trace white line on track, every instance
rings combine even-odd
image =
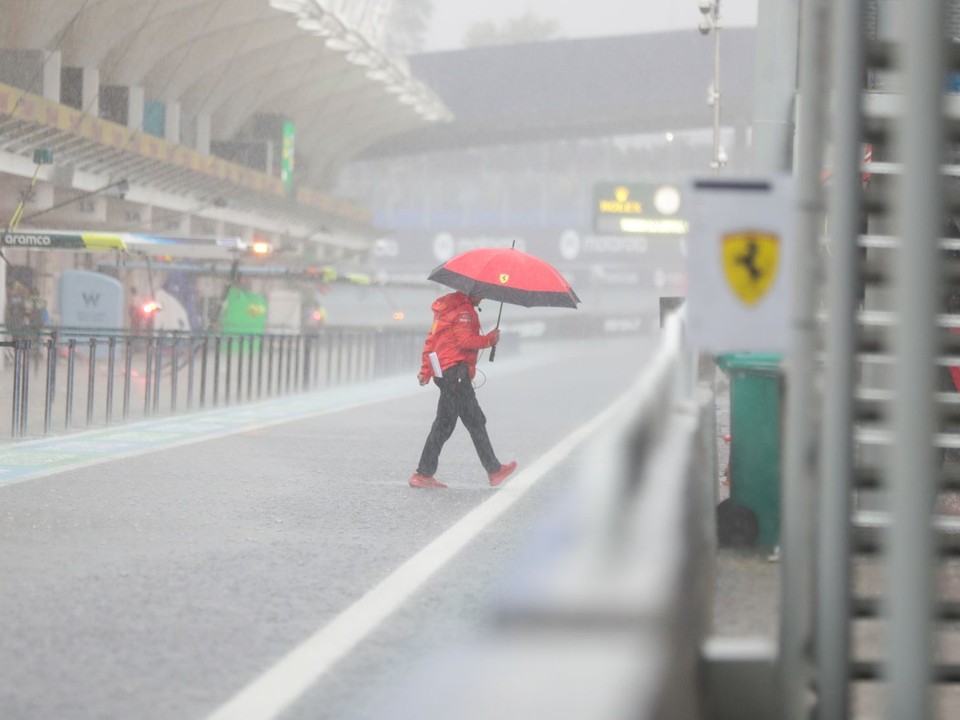
[[[616,410],[620,403],[615,403],[567,436],[526,469],[520,472],[490,498],[470,512],[340,614],[290,652],[211,714],[206,720],[264,720],[276,718],[383,622],[475,537],[515,503],[537,482],[560,463]]]

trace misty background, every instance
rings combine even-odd
[[[460,251],[480,245],[508,245],[512,243],[557,263],[585,301],[578,316],[593,315],[607,319],[652,317],[660,296],[685,293],[685,249],[679,237],[596,238],[592,222],[594,191],[600,182],[680,183],[690,175],[709,172],[712,149],[712,110],[706,101],[715,43],[696,29],[702,17],[696,0],[681,2],[602,0],[598,2],[493,2],[477,4],[439,0],[406,0],[391,4],[383,38],[391,52],[406,57],[411,68],[453,112],[454,120],[390,138],[365,150],[340,172],[333,194],[370,208],[380,236],[369,258],[374,275],[390,292],[347,287],[325,301],[332,320],[350,323],[379,322],[396,312],[415,322],[428,322],[427,298],[435,288],[407,288],[445,258],[433,249],[451,243]],[[756,0],[725,0],[721,6],[724,107],[719,132],[728,171],[747,171],[750,134],[747,113],[752,85]],[[557,250],[574,236],[586,251],[573,258],[559,255]],[[534,309],[520,315],[525,321],[551,315]]]
[[[610,36],[697,28],[700,15],[696,0],[599,0],[592,2],[581,0],[528,0],[521,2],[510,0],[488,0],[482,3],[467,3],[460,0],[404,0],[400,5],[428,5],[432,8],[423,38],[422,51],[429,52],[454,49],[468,45],[473,30],[475,40],[482,36],[481,31],[493,25],[498,29],[522,27],[552,29],[549,39]],[[727,27],[756,25],[757,0],[723,0],[721,7],[722,18]]]

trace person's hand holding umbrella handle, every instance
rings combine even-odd
[[[500,336],[500,332],[498,328],[496,328],[486,335],[487,337],[492,339],[491,347],[490,360],[492,362],[495,356],[497,344],[499,341]]]
[[[503,304],[501,301],[496,325],[496,328],[491,332],[495,333],[495,338],[493,344],[491,348],[490,358],[490,362],[493,362],[495,358],[496,350],[500,335],[499,326],[503,308]]]

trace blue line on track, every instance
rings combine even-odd
[[[0,487],[43,476],[186,444],[234,434],[265,426],[287,422],[367,404],[398,398],[421,391],[414,379],[405,375],[362,384],[259,402],[131,423],[36,440],[13,443],[0,448]]]

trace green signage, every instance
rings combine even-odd
[[[682,200],[679,188],[673,185],[653,183],[622,183],[604,182],[594,185],[593,213],[594,231],[603,234],[684,235],[688,232],[688,224],[681,213]]]
[[[261,335],[265,332],[266,324],[266,302],[263,296],[237,287],[231,287],[228,291],[221,327],[223,334],[254,335]]]

